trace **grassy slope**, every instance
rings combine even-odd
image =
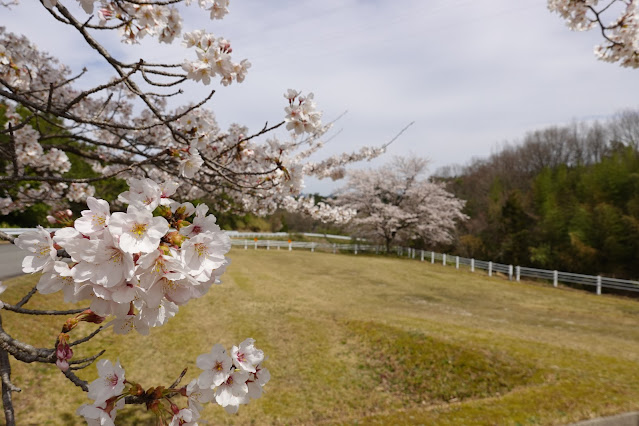
[[[147,386],[169,384],[185,366],[190,368],[186,381],[198,375],[194,359],[219,341],[228,347],[251,335],[270,357],[266,364],[272,375],[265,397],[241,408],[237,416],[227,416],[220,407],[209,406],[204,413],[213,423],[244,424],[284,423],[289,424],[347,423],[408,424],[563,424],[589,417],[639,409],[639,302],[526,283],[515,283],[418,261],[317,253],[234,249],[223,285],[213,288],[207,296],[182,308],[176,318],[146,338],[133,335],[118,339],[109,331],[75,352],[78,358],[108,346],[107,359],[119,357],[129,377]],[[75,408],[89,401],[52,366],[14,364],[15,383],[25,391],[14,396],[19,424],[75,424]],[[8,333],[38,346],[50,346],[63,320],[24,317],[4,312],[3,323]],[[13,279],[2,299],[14,303],[34,281],[33,276]],[[148,418],[141,407],[130,407],[117,416],[121,424],[145,423]],[[97,375],[93,366],[80,374],[90,381]],[[43,298],[36,295],[28,307],[44,307]],[[83,325],[73,336],[82,336],[91,329]]]

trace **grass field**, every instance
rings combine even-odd
[[[185,381],[197,376],[196,358],[218,341],[228,347],[252,336],[270,357],[266,364],[273,376],[262,399],[241,407],[238,415],[230,416],[213,404],[204,411],[211,424],[371,424],[514,425],[565,424],[583,419],[639,409],[639,301],[523,282],[514,283],[498,278],[412,260],[321,253],[232,249],[232,262],[221,286],[212,288],[208,295],[181,308],[178,316],[146,338],[135,335],[118,338],[108,331],[75,352],[78,358],[108,347],[105,358],[113,360],[119,356],[128,377],[147,387],[171,383],[184,367],[189,367]],[[18,424],[82,424],[74,413],[80,404],[89,402],[84,393],[71,385],[54,366],[13,363],[14,382],[24,390],[14,396]],[[13,336],[38,346],[51,346],[63,318],[46,319],[20,316],[3,312],[4,328]],[[2,299],[13,304],[35,281],[35,277],[22,277],[7,281],[9,288]],[[153,424],[142,407],[128,407],[118,415],[119,424]],[[45,307],[44,298],[37,295],[27,307]],[[93,366],[80,373],[88,381],[97,376]],[[71,336],[78,338],[91,330],[85,324]]]

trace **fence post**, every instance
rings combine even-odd
[[[602,285],[602,278],[601,276],[597,276],[597,284],[596,293],[597,295],[601,295]]]
[[[280,250],[280,245],[278,242],[277,246],[277,250]]]
[[[292,249],[292,243],[290,240],[288,243],[288,250],[291,251]]]
[[[247,244],[248,244],[247,240],[245,240],[244,249],[247,250]]]
[[[355,244],[354,254],[357,255],[358,251],[358,246],[359,245]]]
[[[333,243],[333,247],[332,251],[334,255],[336,252],[336,245],[337,244]]]
[[[413,247],[412,252],[412,259],[416,259],[415,258],[416,251]]]
[[[520,280],[520,275],[521,271],[520,270],[520,266],[516,266],[516,281],[519,282]]]
[[[435,254],[432,250],[431,252],[431,264],[434,264],[435,258]]]
[[[421,260],[423,263],[424,259],[424,250],[421,250]]]
[[[311,252],[314,252],[315,243],[311,243]]]
[[[471,272],[474,272],[475,270],[475,261],[473,257],[471,260]]]
[[[379,250],[379,246],[377,244],[375,247],[375,254],[378,255],[379,253],[378,254]]]
[[[513,277],[513,265],[509,265],[509,281],[512,281]]]
[[[488,276],[492,276],[492,261],[489,261],[488,266]]]
[[[267,245],[266,249],[269,250],[270,250],[270,242],[271,241],[267,240],[266,245]]]
[[[257,240],[258,239],[254,240],[254,249],[257,250]]]
[[[459,256],[456,256],[456,269],[459,269]]]
[[[445,266],[446,266],[446,254],[443,254],[442,257],[442,265]]]
[[[553,287],[557,287],[558,283],[558,272],[559,271],[555,270],[553,272]]]

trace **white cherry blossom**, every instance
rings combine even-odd
[[[119,237],[119,243],[120,247],[124,252],[131,253],[150,253],[157,249],[161,238],[165,235],[168,229],[168,222],[162,217],[155,217],[147,210],[139,210],[134,207],[129,206],[126,213],[115,212],[111,216],[109,228],[111,233],[115,236]]]
[[[14,245],[33,254],[25,256],[22,263],[22,270],[26,273],[32,273],[40,271],[54,262],[57,258],[57,251],[54,247],[50,233],[40,226],[33,231],[29,231],[22,234],[15,240]]]
[[[196,364],[200,369],[204,370],[199,376],[196,383],[202,388],[209,388],[221,385],[223,383],[227,380],[231,372],[231,368],[233,364],[232,360],[227,353],[223,346],[219,344],[215,344],[209,353],[200,355],[196,358]]]
[[[256,366],[264,360],[264,352],[254,347],[255,339],[249,338],[242,342],[239,346],[233,346],[231,353],[233,363],[236,367],[248,372],[255,373],[256,371]]]
[[[82,217],[75,220],[74,227],[81,233],[88,236],[100,236],[106,227],[107,227],[110,216],[110,209],[107,201],[100,199],[96,199],[93,197],[87,197],[87,206],[90,208],[81,212]]]
[[[249,378],[249,372],[240,370],[236,370],[230,374],[226,381],[217,387],[215,393],[215,399],[218,404],[225,408],[228,413],[232,414],[238,412],[239,405],[248,403],[249,399],[248,392],[248,387],[246,383]]]
[[[125,372],[118,359],[114,364],[107,360],[99,360],[96,365],[97,367],[99,378],[89,384],[88,389],[88,397],[94,400],[98,405],[104,402],[110,398],[119,394],[124,390]]]

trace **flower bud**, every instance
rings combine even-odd
[[[69,366],[68,360],[72,358],[73,352],[69,344],[69,335],[65,333],[61,333],[58,337],[58,344],[56,350],[56,364],[60,370],[64,372],[68,370]]]
[[[170,243],[172,245],[180,247],[184,241],[186,237],[182,235],[177,232],[178,231],[174,231],[169,233],[165,236],[166,241]]]
[[[91,310],[87,309],[81,313],[76,316],[76,317],[79,321],[83,321],[91,323],[98,324],[102,323],[104,321],[105,317],[98,315]]]
[[[74,329],[77,325],[79,322],[79,320],[77,316],[76,317],[70,318],[66,320],[64,326],[63,324],[62,333],[67,333]]]

